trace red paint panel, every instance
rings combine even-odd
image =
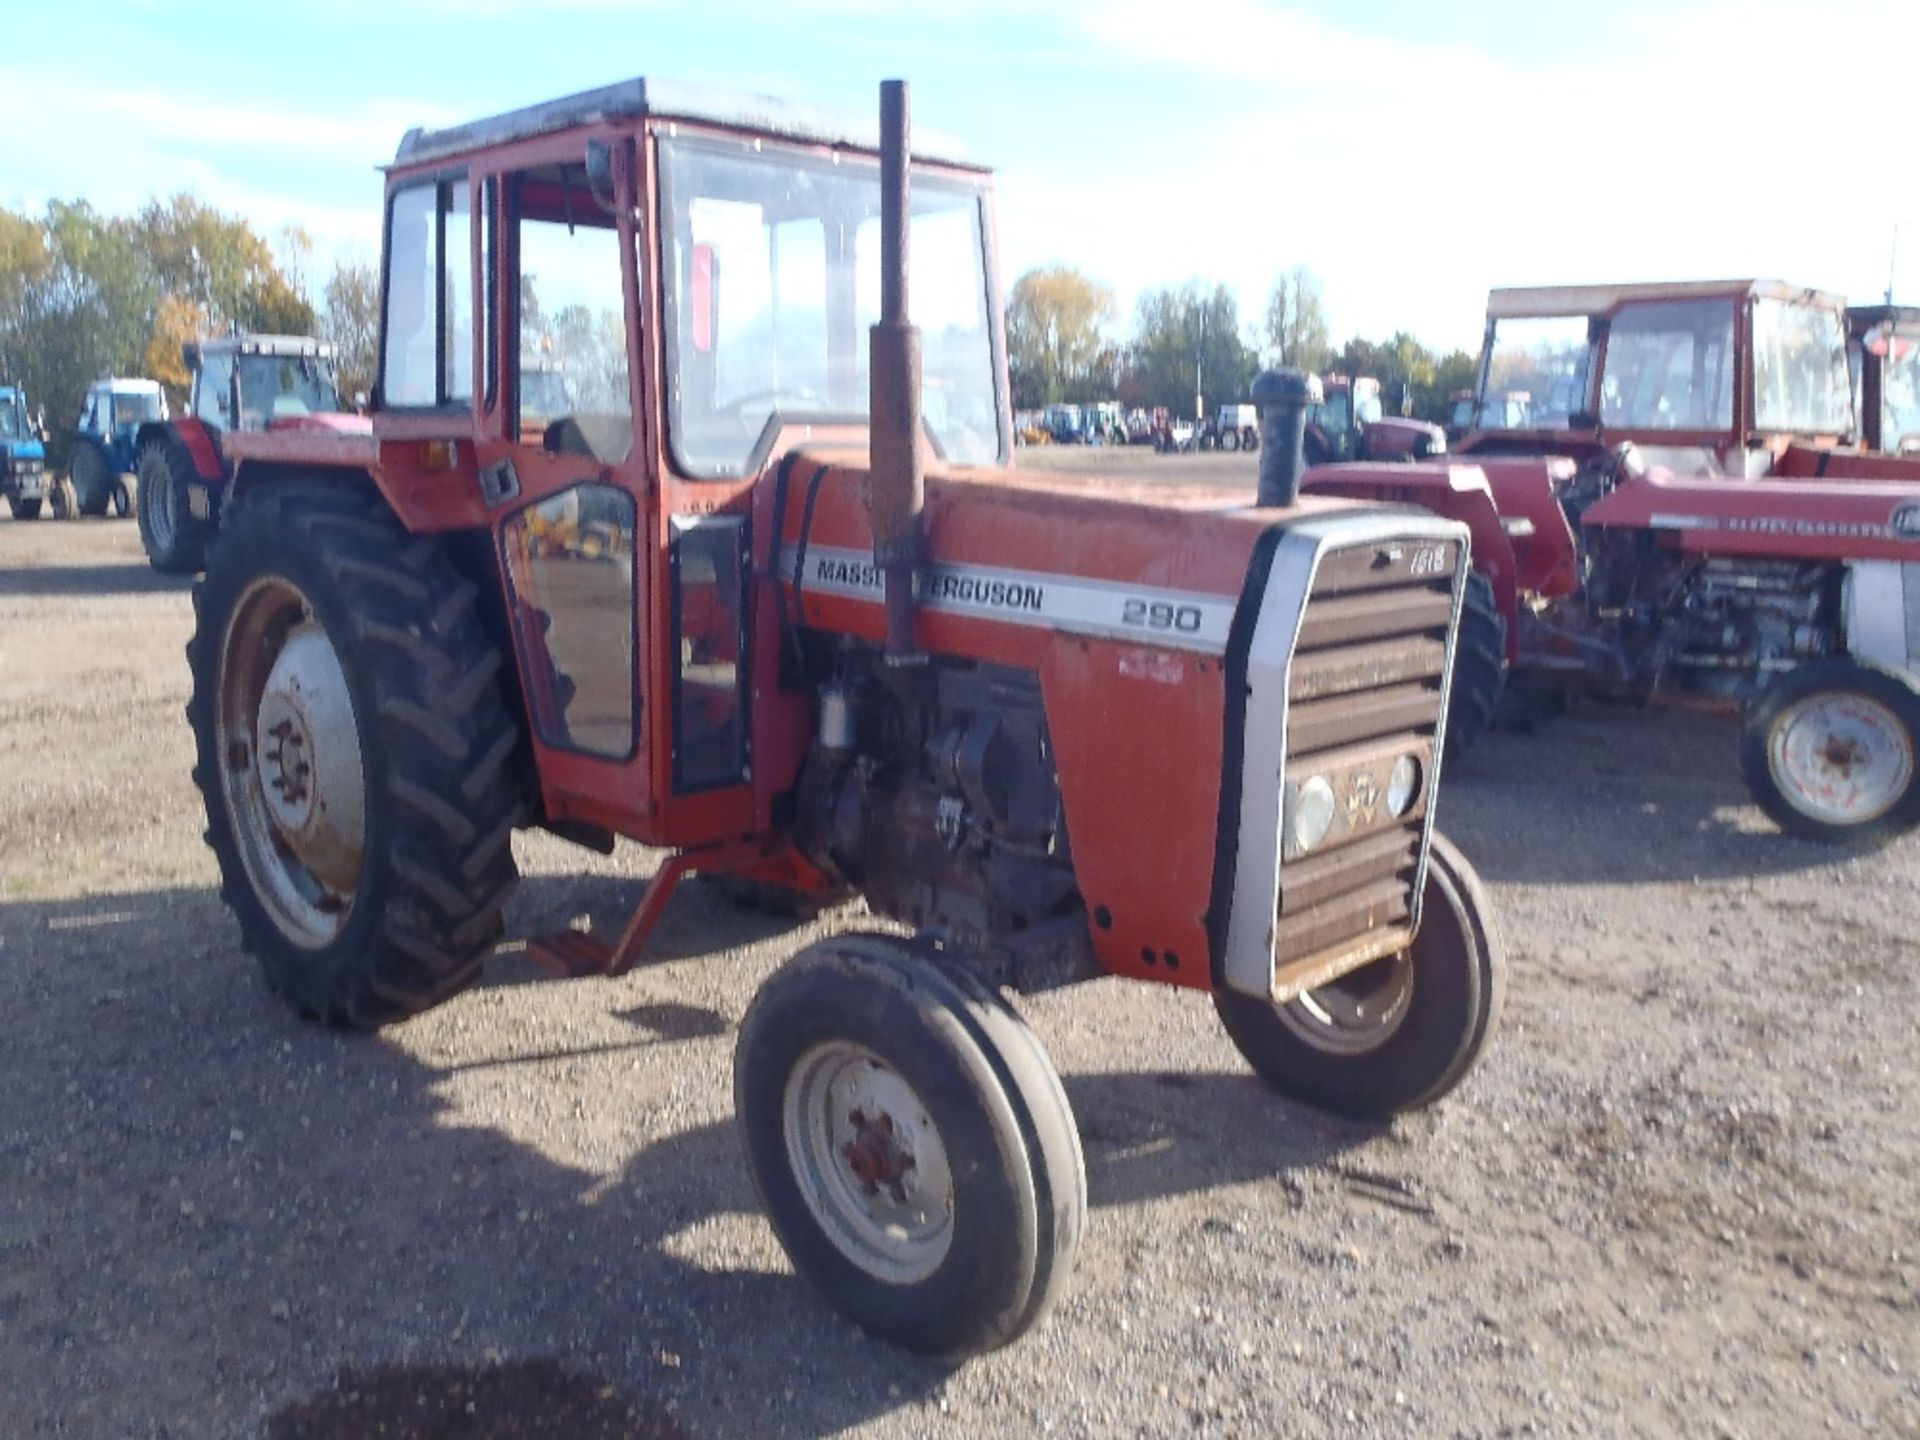
[[[1857,481],[1790,483],[1764,480],[1678,479],[1653,475],[1626,482],[1585,512],[1586,525],[1658,529],[1677,534],[1684,549],[1700,553],[1761,555],[1822,560],[1882,559],[1920,562],[1920,485],[1912,489]]]
[[[1129,644],[1058,636],[1050,640],[1040,671],[1077,878],[1087,903],[1095,952],[1112,973],[1206,989],[1212,986],[1207,914],[1211,900],[1224,744],[1224,682],[1219,659]]]

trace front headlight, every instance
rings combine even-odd
[[[1419,762],[1412,755],[1403,755],[1395,763],[1389,775],[1385,798],[1389,813],[1395,818],[1403,817],[1411,807],[1419,792],[1421,773]]]
[[[1294,793],[1289,827],[1296,851],[1307,853],[1324,840],[1332,827],[1336,810],[1333,786],[1325,777],[1316,775],[1303,782]]]

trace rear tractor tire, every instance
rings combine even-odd
[[[191,515],[187,497],[194,474],[192,459],[180,445],[165,441],[151,441],[139,452],[134,497],[141,541],[153,569],[164,574],[191,574],[205,568],[212,525]]]
[[[1456,644],[1448,710],[1446,750],[1449,757],[1464,753],[1493,723],[1500,711],[1508,677],[1508,627],[1489,577],[1477,570],[1469,571]]]
[[[517,877],[509,843],[520,809],[511,769],[518,738],[501,696],[502,655],[481,626],[477,589],[454,569],[442,539],[409,536],[376,494],[343,483],[278,482],[238,498],[213,546],[210,570],[195,590],[196,629],[188,650],[199,785],[226,901],[270,986],[304,1015],[345,1027],[372,1028],[409,1018],[470,986],[502,928],[502,909]]]
[[[1328,1110],[1358,1118],[1382,1119],[1436,1102],[1460,1083],[1480,1059],[1496,1027],[1505,987],[1505,953],[1486,894],[1470,864],[1450,842],[1434,834],[1425,883],[1420,928],[1408,949],[1359,969],[1284,1006],[1227,991],[1215,992],[1215,1004],[1226,1032],[1254,1070],[1277,1091]]]
[[[1739,753],[1744,777],[1758,805],[1788,834],[1820,843],[1861,846],[1879,843],[1920,825],[1920,686],[1908,677],[1856,660],[1841,658],[1813,662],[1790,671],[1754,701],[1743,718]]]
[[[914,1350],[956,1357],[1011,1343],[1042,1318],[1066,1282],[1083,1227],[1087,1202],[1084,1161],[1071,1110],[1054,1069],[1031,1032],[997,995],[923,944],[885,935],[843,935],[811,945],[766,983],[742,1022],[735,1057],[735,1102],[750,1171],[774,1229],[796,1267],[854,1321],[881,1338]]]

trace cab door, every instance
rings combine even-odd
[[[575,135],[515,148],[510,165],[476,179],[475,269],[485,288],[476,456],[482,493],[489,510],[546,813],[645,839],[654,812],[641,681],[653,558],[646,540],[652,485],[635,362],[638,327],[634,157],[628,139],[611,135],[585,142]]]

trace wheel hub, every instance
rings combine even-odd
[[[1898,718],[1869,696],[1852,693],[1816,694],[1780,713],[1769,742],[1769,763],[1782,793],[1803,813],[1828,824],[1867,824],[1889,811],[1907,791],[1914,777],[1915,755]]]
[[[936,1271],[953,1243],[953,1181],[944,1143],[924,1104],[904,1078],[880,1057],[853,1042],[831,1040],[804,1054],[788,1078],[783,1107],[784,1127],[792,1169],[804,1201],[825,1234],[846,1257],[877,1278],[895,1284],[915,1283]]]

